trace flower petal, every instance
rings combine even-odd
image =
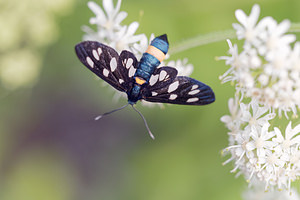
[[[137,22],[132,22],[129,26],[127,32],[126,36],[127,35],[133,35],[135,33],[139,26],[139,23]]]
[[[260,12],[260,8],[258,4],[255,4],[252,8],[251,12],[249,16],[249,22],[248,20],[249,26],[254,27],[257,22]]]
[[[97,22],[97,20],[106,21],[107,19],[107,18],[100,6],[94,2],[90,1],[88,2],[88,6],[96,16],[96,18],[91,18],[90,23],[92,24],[96,24]]]
[[[103,0],[103,7],[105,10],[109,19],[110,18],[112,17],[114,13],[113,14],[114,10],[113,1],[111,0]]]
[[[127,12],[121,11],[122,12],[118,13],[115,19],[115,23],[118,24],[120,24],[127,16],[128,15]]]
[[[235,15],[237,20],[245,27],[246,27],[247,23],[247,18],[246,14],[241,10],[239,9],[235,11]]]

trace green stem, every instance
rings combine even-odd
[[[190,38],[176,44],[170,49],[169,53],[172,55],[189,49],[207,44],[227,40],[225,39],[230,39],[235,38],[235,31],[233,30],[225,30],[227,31],[213,32],[207,34],[199,35],[198,35],[194,37]]]
[[[196,47],[201,46],[212,43],[226,40],[227,39],[231,39],[236,38],[235,30],[230,29],[232,30],[228,30],[217,32],[212,32],[207,34],[199,35],[196,36],[177,43],[170,49],[169,53],[173,55],[174,54]],[[292,22],[291,27],[289,32],[298,33],[300,32],[300,23],[293,23]]]
[[[293,32],[298,33],[300,32],[300,23],[292,23],[290,28],[289,32]]]

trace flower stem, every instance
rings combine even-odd
[[[216,32],[212,32],[207,34],[203,34],[195,36],[196,37],[189,38],[176,44],[170,49],[169,53],[173,55],[174,54],[196,47],[212,43],[226,40],[227,39],[231,39],[236,38],[235,30],[230,29],[232,30],[228,30]],[[292,23],[289,32],[293,32],[295,33],[300,32],[300,23]]]
[[[289,32],[293,32],[298,33],[300,32],[300,23],[292,23],[290,28]]]
[[[224,30],[226,31],[214,32],[210,32],[212,33],[198,35],[194,37],[187,39],[176,44],[170,49],[169,53],[172,55],[189,49],[207,44],[208,44],[221,41],[228,39],[231,39],[236,37],[235,35],[235,31],[233,30]]]

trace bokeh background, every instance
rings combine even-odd
[[[0,200],[7,200],[124,200],[178,200],[187,199],[191,200],[206,199],[216,200],[241,199],[241,194],[248,186],[242,177],[236,178],[230,172],[232,165],[221,166],[227,158],[221,157],[221,149],[227,146],[227,130],[220,121],[220,117],[228,112],[227,101],[233,94],[233,88],[229,84],[221,85],[218,77],[228,69],[222,61],[216,61],[216,56],[226,55],[228,48],[226,41],[211,44],[191,49],[171,56],[171,60],[187,57],[194,66],[192,77],[207,83],[215,90],[216,102],[210,105],[201,107],[168,105],[163,109],[137,106],[143,113],[156,137],[154,141],[149,137],[141,119],[131,108],[94,122],[93,117],[124,104],[126,100],[112,102],[113,92],[107,87],[102,87],[102,82],[98,79],[77,60],[74,51],[74,45],[82,40],[83,33],[81,27],[88,24],[89,19],[94,14],[88,9],[86,0],[0,0],[0,168]],[[231,23],[236,22],[234,11],[240,8],[249,13],[254,3],[259,3],[262,11],[261,16],[272,16],[278,21],[288,18],[293,22],[300,22],[300,0],[263,0],[259,1],[221,0],[123,0],[121,10],[128,12],[128,16],[123,23],[139,22],[140,26],[137,33],[144,33],[149,37],[151,33],[159,34],[167,33],[171,47],[186,39],[200,34],[231,29]],[[102,6],[102,0],[94,1]]]

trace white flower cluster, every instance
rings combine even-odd
[[[138,60],[143,56],[142,55],[146,50],[149,44],[154,38],[154,34],[151,34],[149,41],[145,34],[134,35],[139,26],[139,22],[132,22],[129,26],[123,25],[122,27],[121,22],[127,17],[127,13],[123,11],[120,11],[121,1],[122,0],[118,0],[116,7],[115,8],[113,4],[113,0],[103,0],[103,9],[98,5],[94,2],[88,2],[88,7],[93,11],[96,16],[90,19],[90,24],[97,25],[97,32],[87,26],[83,26],[83,30],[85,33],[82,40],[87,40],[98,41],[112,47],[119,53],[123,50],[128,50],[134,53]],[[193,65],[187,63],[187,59],[183,59],[185,60],[169,61],[167,64],[168,66],[176,68],[178,71],[178,75],[183,76],[188,76],[192,73],[193,69]],[[122,96],[126,97],[123,93],[118,92],[114,95],[114,99],[118,99]],[[151,106],[155,104],[143,101],[143,105]],[[162,62],[159,67],[164,66],[166,62]],[[161,106],[161,104],[156,103],[156,104]],[[167,54],[167,59],[169,56]]]
[[[242,10],[237,10],[235,14],[237,19],[241,24],[233,24],[234,30],[235,28],[238,39],[244,39],[243,51],[239,54],[237,44],[233,45],[228,39],[230,57],[224,56],[220,58],[225,60],[227,65],[231,65],[231,68],[221,76],[222,82],[233,81],[236,83],[236,89],[243,93],[247,97],[255,98],[260,104],[267,106],[273,109],[278,109],[280,116],[283,110],[286,116],[291,111],[295,116],[300,105],[300,42],[296,43],[293,48],[289,45],[296,40],[295,35],[290,34],[286,34],[290,26],[290,22],[285,20],[278,24],[272,17],[266,17],[258,22],[260,10],[259,5],[254,5],[248,17]]]
[[[221,119],[229,130],[229,146],[223,151],[232,155],[224,164],[233,161],[235,166],[231,172],[238,172],[238,175],[243,174],[251,184],[255,184],[255,179],[265,184],[265,191],[274,188],[291,190],[291,183],[300,177],[300,123],[293,128],[291,119],[287,126],[281,130],[282,125],[278,125],[274,124],[276,113],[280,116],[283,110],[287,120],[290,110],[295,117],[297,114],[297,106],[299,109],[300,93],[300,43],[296,43],[293,50],[289,44],[295,40],[295,36],[284,34],[290,26],[288,21],[277,24],[275,20],[270,17],[266,17],[257,23],[259,14],[259,5],[254,5],[249,17],[241,10],[236,10],[236,17],[241,24],[234,24],[233,26],[237,31],[238,39],[245,40],[242,53],[239,53],[237,46],[228,41],[230,49],[229,50],[231,57],[221,56],[231,68],[221,77],[223,82],[232,81],[236,87],[236,93],[235,97],[228,100],[230,115],[225,115]],[[297,123],[294,117],[293,125]]]

